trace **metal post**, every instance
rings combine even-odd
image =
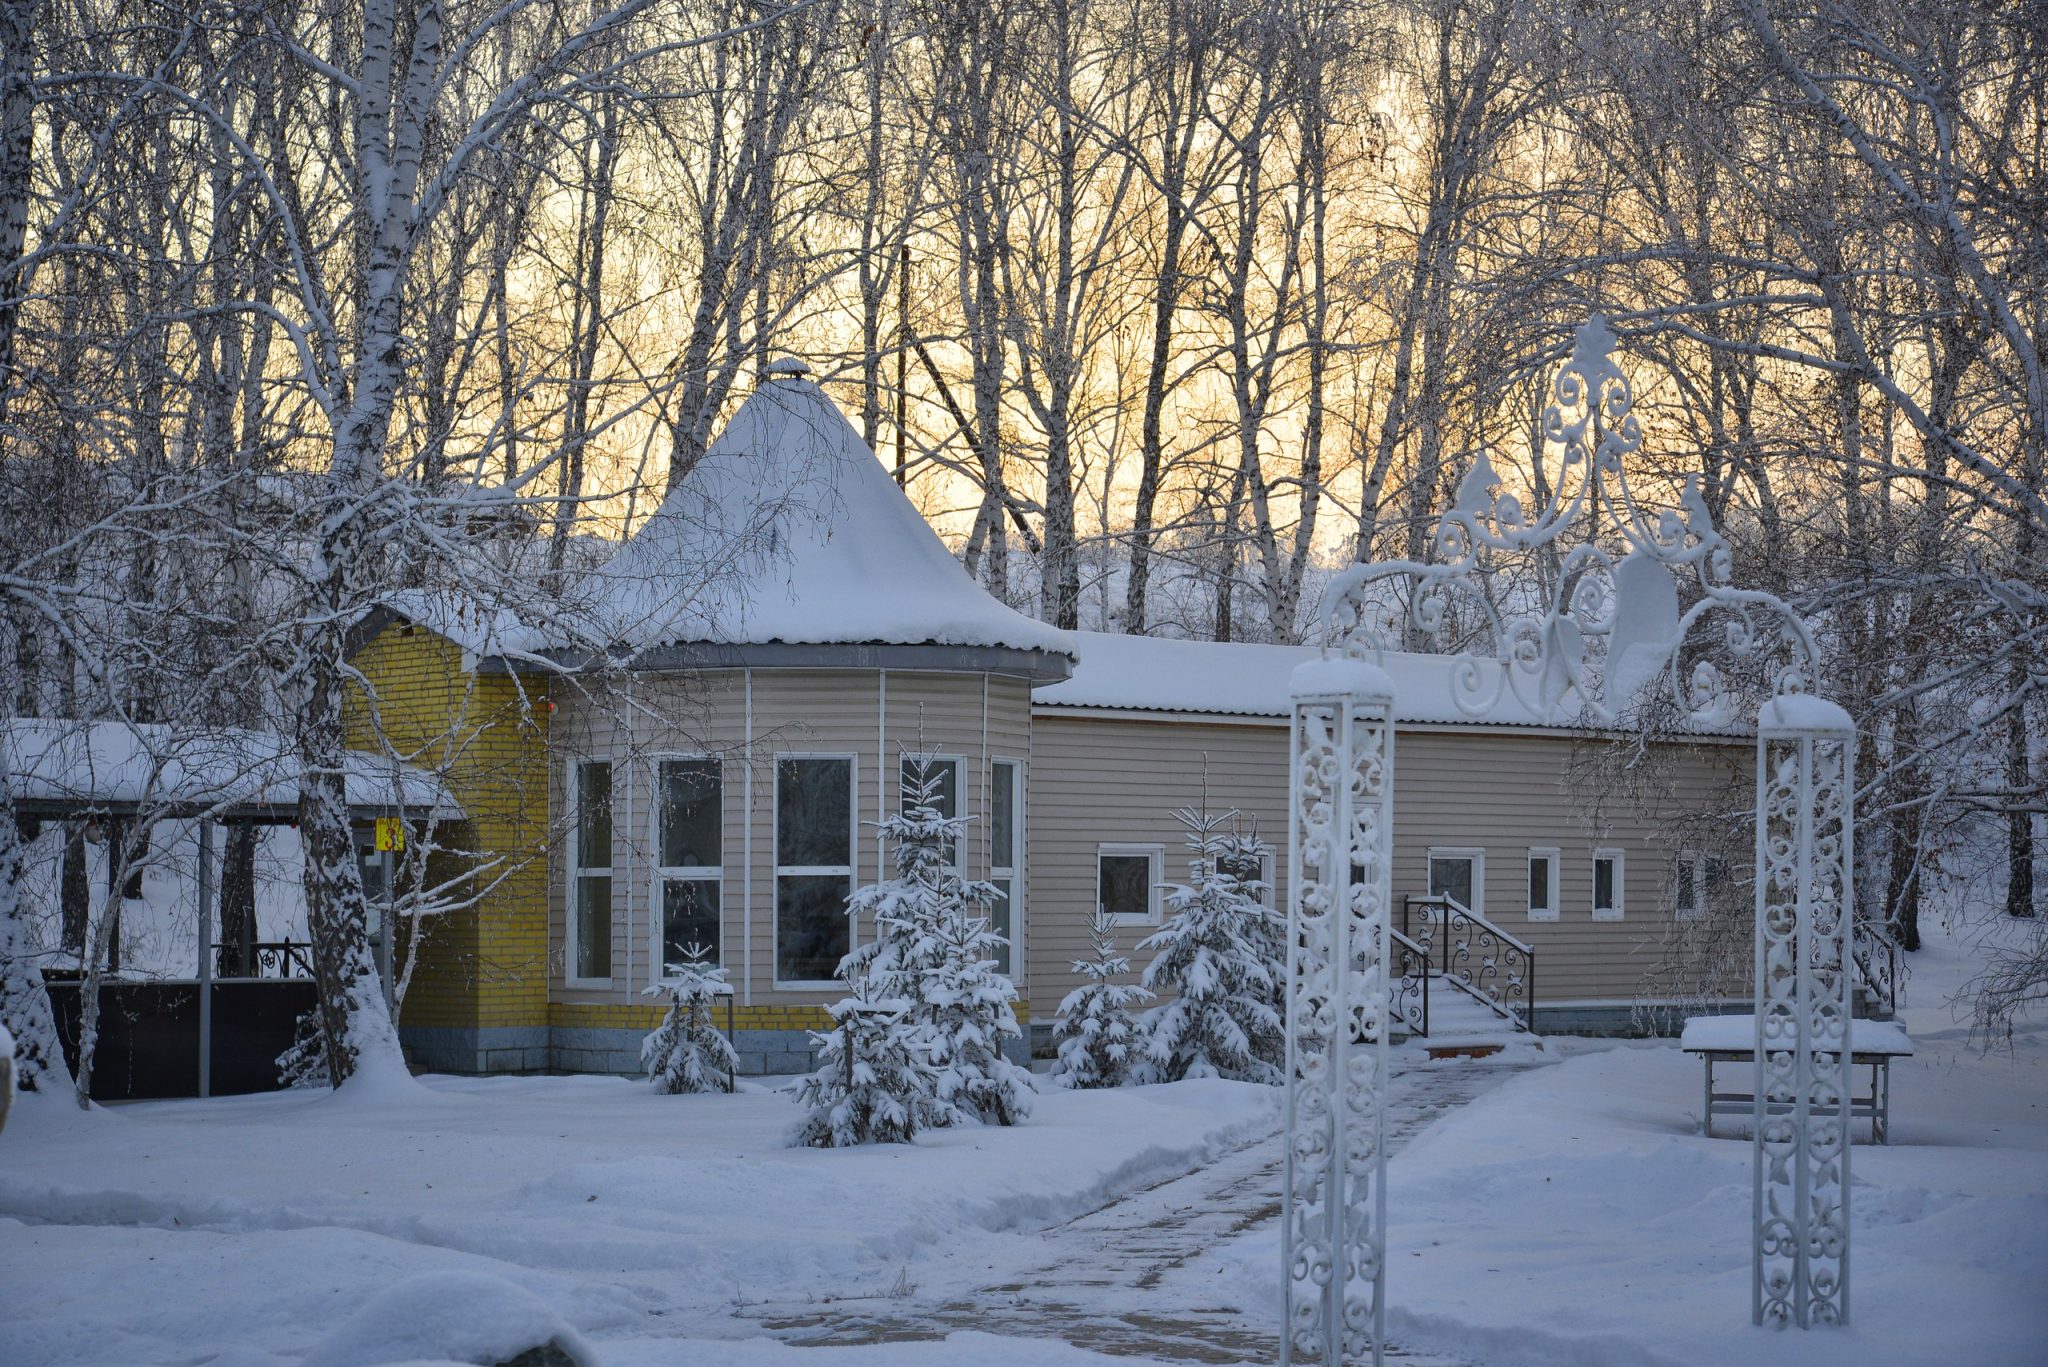
[[[1282,1233],[1286,1296],[1280,1361],[1338,1367],[1384,1361],[1385,1095],[1389,1014],[1388,967],[1393,764],[1392,685],[1384,670],[1352,660],[1311,661],[1294,671],[1289,858],[1288,1026]]]
[[[198,936],[197,972],[199,1033],[198,1046],[198,1094],[201,1098],[210,1097],[212,1032],[214,921],[212,913],[213,870],[212,861],[212,824],[203,818],[197,825],[199,848],[197,864],[197,924]]]
[[[384,852],[384,875],[386,908],[377,947],[378,965],[387,1006],[391,1005],[394,994],[393,971],[393,945],[396,921],[396,852],[388,849]]]
[[[1753,1115],[1753,1321],[1778,1325],[1842,1324],[1848,1317],[1850,1150],[1853,1066],[1849,1040],[1853,976],[1847,954],[1852,902],[1854,727],[1846,711],[1821,699],[1796,695],[1771,699],[1761,710],[1758,733],[1755,997],[1757,1030]]]

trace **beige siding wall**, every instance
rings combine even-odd
[[[1029,994],[1033,1020],[1050,1020],[1063,997],[1080,983],[1070,964],[1090,955],[1089,924],[1097,896],[1096,855],[1101,842],[1161,846],[1165,880],[1182,881],[1187,875],[1184,829],[1171,817],[1174,809],[1206,802],[1212,814],[1236,808],[1274,845],[1276,896],[1284,900],[1288,763],[1285,728],[1116,718],[1076,718],[1041,709],[1034,717],[1028,807]],[[1118,948],[1128,954],[1151,928],[1127,925],[1118,931]],[[1150,956],[1132,953],[1133,967],[1140,970]]]
[[[1750,752],[1740,745],[1681,751],[1670,756],[1672,792],[1669,803],[1644,805],[1635,800],[1600,803],[1573,789],[1568,773],[1574,745],[1569,739],[1475,733],[1399,732],[1396,741],[1396,805],[1393,883],[1397,916],[1404,896],[1427,894],[1429,847],[1477,847],[1485,850],[1483,911],[1493,922],[1537,948],[1538,1003],[1625,1002],[1638,992],[1672,926],[1674,871],[1682,814],[1725,801]],[[1560,907],[1555,922],[1528,919],[1528,857],[1531,847],[1554,847],[1560,851]],[[1592,912],[1594,849],[1623,851],[1622,919],[1595,921]]]
[[[1479,731],[1402,730],[1397,736],[1393,886],[1396,915],[1405,896],[1426,894],[1428,850],[1433,846],[1484,849],[1483,908],[1490,919],[1538,948],[1539,1003],[1623,1001],[1635,994],[1672,922],[1670,893],[1675,849],[1667,834],[1679,811],[1724,801],[1747,802],[1741,779],[1747,746],[1711,747],[1672,756],[1672,801],[1646,809],[1633,802],[1607,802],[1589,819],[1586,801],[1567,792],[1574,742],[1568,738]],[[1078,980],[1068,965],[1088,951],[1087,925],[1096,897],[1095,860],[1101,842],[1163,845],[1164,877],[1173,882],[1186,876],[1186,854],[1172,809],[1202,802],[1205,784],[1210,811],[1237,808],[1275,845],[1275,883],[1285,884],[1288,756],[1285,726],[1068,715],[1042,708],[1034,718],[1030,806],[1031,1002],[1034,1019],[1048,1019]],[[1560,850],[1560,917],[1553,923],[1528,919],[1527,857],[1532,846]],[[1595,922],[1591,914],[1592,851],[1616,847],[1624,852],[1623,919]],[[1127,952],[1147,930],[1127,926],[1118,943]]]
[[[656,886],[655,777],[662,757],[715,756],[722,760],[724,851],[721,902],[722,959],[746,1006],[823,1005],[838,998],[839,988],[778,988],[775,979],[775,758],[780,754],[847,754],[854,758],[854,878],[861,885],[883,876],[888,856],[873,824],[896,809],[901,754],[928,751],[962,759],[970,827],[968,875],[987,876],[990,758],[1028,759],[1030,744],[1029,694],[1024,681],[1001,676],[910,671],[738,670],[691,675],[642,676],[599,697],[559,695],[551,805],[558,829],[551,866],[551,998],[559,1003],[635,1003],[657,967],[660,906]],[[606,986],[570,987],[565,976],[568,845],[566,779],[572,757],[612,760],[614,814],[612,978]],[[750,692],[752,745],[748,745]]]

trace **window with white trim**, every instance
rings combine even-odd
[[[1527,878],[1527,919],[1531,921],[1557,921],[1560,917],[1560,880],[1561,850],[1553,847],[1530,847],[1528,851]]]
[[[659,918],[653,976],[658,978],[694,958],[711,965],[722,962],[722,911],[723,843],[722,774],[720,761],[710,757],[659,760],[656,770],[656,887]]]
[[[775,977],[779,983],[829,986],[842,958],[851,949],[851,929],[846,903],[853,890],[854,757],[787,755],[776,758],[776,894]]]
[[[1673,882],[1673,905],[1676,919],[1690,921],[1705,917],[1708,900],[1725,882],[1727,876],[1724,862],[1717,857],[1705,855],[1693,850],[1682,850],[1675,860]]]
[[[1431,847],[1428,852],[1429,897],[1450,897],[1468,911],[1484,913],[1484,849],[1475,847]]]
[[[916,808],[925,783],[932,784],[928,799],[941,818],[954,819],[961,815],[961,804],[963,761],[960,757],[908,754],[901,758],[899,766],[899,809],[906,813]],[[949,843],[946,865],[955,873],[964,876],[964,840],[956,839]]]
[[[565,980],[569,986],[608,986],[612,963],[612,763],[603,760],[576,761],[570,765],[571,837],[569,843],[570,860],[567,873],[566,966]]]
[[[1593,850],[1592,920],[1621,920],[1624,915],[1625,859],[1623,850],[1616,848],[1602,848]]]
[[[1120,925],[1158,925],[1162,923],[1162,879],[1163,845],[1105,843],[1098,846],[1098,872],[1097,901],[1099,909]]]
[[[989,910],[990,928],[1006,941],[996,950],[996,970],[1006,975],[1012,974],[1016,958],[1014,947],[1021,918],[1023,851],[1022,819],[1024,807],[1021,762],[996,758],[991,763],[990,816],[990,881],[998,893]]]
[[[1273,853],[1269,848],[1254,856],[1240,850],[1224,852],[1217,860],[1218,871],[1233,877],[1261,905],[1271,905],[1274,872]]]

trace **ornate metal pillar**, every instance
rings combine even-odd
[[[1758,731],[1755,999],[1758,1050],[1753,1121],[1753,1320],[1759,1324],[1808,1326],[1846,1323],[1849,1309],[1850,1089],[1851,976],[1847,948],[1852,906],[1854,727],[1846,711],[1817,697],[1777,696],[1761,708]]]
[[[1287,1298],[1280,1362],[1334,1366],[1383,1361],[1384,1321],[1385,1131],[1388,995],[1386,950],[1389,919],[1393,765],[1392,682],[1382,669],[1352,659],[1329,659],[1302,665],[1291,676],[1293,707],[1289,860],[1288,1064],[1282,1225]]]
[[[1778,596],[1736,585],[1733,555],[1694,476],[1674,491],[1658,479],[1639,498],[1628,469],[1643,437],[1609,326],[1596,315],[1578,329],[1541,419],[1543,480],[1504,480],[1480,448],[1437,524],[1428,560],[1359,564],[1334,576],[1322,612],[1329,646],[1355,662],[1423,642],[1452,657],[1444,682],[1457,709],[1475,719],[1510,714],[1552,725],[1632,728],[1661,715],[1674,731],[1727,731],[1753,690],[1770,690],[1759,727],[1754,1311],[1757,1322],[1823,1324],[1847,1319],[1848,1118],[1853,726],[1843,709],[1806,694],[1821,678],[1818,646],[1800,614]],[[1384,1079],[1392,771],[1391,688],[1385,673],[1353,674],[1328,659],[1294,674],[1287,1159],[1283,1241],[1288,1288],[1282,1362],[1381,1362],[1385,1191],[1380,1088]]]

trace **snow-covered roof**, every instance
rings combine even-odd
[[[381,595],[376,607],[424,627],[451,642],[470,655],[479,657],[526,653],[538,644],[538,634],[508,609],[484,607],[460,592],[405,588]]]
[[[1318,647],[1244,643],[1218,643],[1077,631],[1079,660],[1070,679],[1034,692],[1034,705],[1281,718],[1291,715],[1290,678],[1296,666],[1323,656]],[[1538,717],[1508,689],[1487,716],[1476,719],[1460,710],[1451,693],[1451,674],[1458,664],[1456,657],[1387,652],[1378,662],[1393,680],[1399,722],[1519,725],[1571,725],[1571,719]]]
[[[640,530],[581,585],[598,636],[633,649],[688,643],[743,646],[863,644],[964,646],[1074,654],[1073,637],[1004,606],[975,583],[887,473],[839,409],[818,386],[785,367],[763,383],[743,404],[728,427]]]
[[[155,723],[12,718],[0,720],[5,739],[5,779],[16,802],[26,806],[59,804],[111,808],[155,807],[239,809],[287,807],[296,802],[302,769],[289,741],[276,733],[243,728],[191,728]],[[401,805],[409,812],[459,817],[460,805],[434,775],[410,765],[400,765],[395,776],[388,762],[366,752],[348,751],[345,759],[348,802],[356,809],[378,809]]]

